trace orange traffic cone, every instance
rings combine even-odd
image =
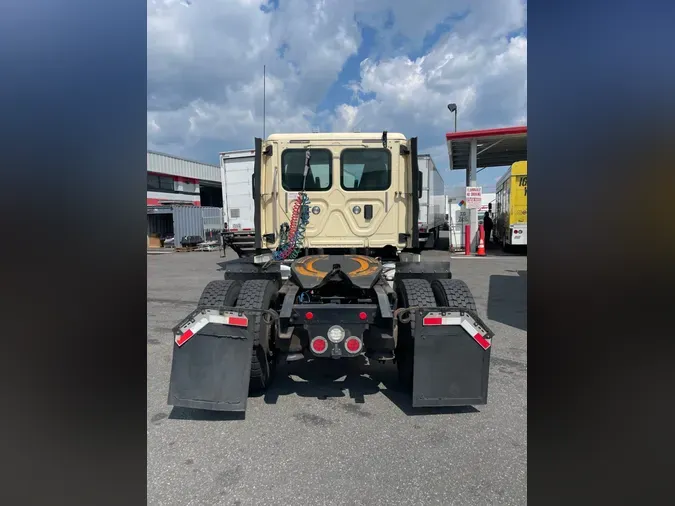
[[[483,225],[480,225],[479,231],[479,241],[477,250],[476,255],[479,256],[486,256],[486,253],[484,241],[484,236],[485,234]]]

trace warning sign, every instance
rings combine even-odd
[[[482,187],[466,187],[466,207],[470,209],[477,209],[481,207],[482,203]]]

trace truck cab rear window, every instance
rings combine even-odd
[[[307,175],[304,188],[308,191],[320,191],[330,189],[332,182],[332,155],[329,150],[321,149],[311,149],[310,168]],[[303,190],[303,185],[306,149],[285,149],[282,154],[282,187],[288,191],[299,191]]]
[[[388,149],[378,148],[368,148],[366,149],[346,149],[342,151],[341,158],[341,185],[343,189],[350,191],[383,191],[389,188],[391,181],[391,154]]]

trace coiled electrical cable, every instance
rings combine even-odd
[[[309,198],[306,193],[300,192],[295,200],[291,217],[290,224],[285,223],[281,225],[279,234],[280,240],[278,248],[273,255],[275,260],[280,260],[293,259],[297,258],[302,251],[304,242],[305,235],[310,213],[309,208],[310,203]]]

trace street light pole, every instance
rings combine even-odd
[[[456,104],[454,103],[449,103],[447,107],[450,112],[454,113],[454,131],[457,132],[457,113],[458,109]]]

